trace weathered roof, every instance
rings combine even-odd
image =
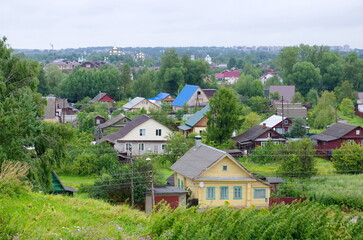
[[[171,186],[174,186],[175,184],[174,177],[174,173],[170,175],[166,180],[167,184]]]
[[[174,106],[183,107],[185,103],[187,103],[190,98],[192,97],[195,92],[199,87],[200,86],[190,85],[185,85],[181,92],[179,94],[174,100],[172,104]]]
[[[88,102],[97,102],[104,97],[107,93],[103,93],[101,92],[99,93],[91,100]]]
[[[340,138],[347,134],[356,128],[360,126],[357,125],[342,123],[339,122],[332,125],[327,129],[321,133],[311,136],[311,139],[321,141],[327,142],[339,139]]]
[[[155,194],[161,194],[174,193],[178,193],[183,194],[188,193],[188,191],[184,189],[173,186],[166,186],[162,187],[156,187],[153,189]]]
[[[295,86],[293,85],[272,85],[268,87],[270,93],[278,92],[280,96],[280,98],[282,97],[284,98],[284,102],[291,102],[295,94]]]
[[[104,140],[113,142],[125,136],[132,130],[136,127],[140,125],[150,119],[152,118],[144,114],[139,117],[128,123],[122,128],[117,132],[106,136],[101,139]]]
[[[123,106],[124,109],[130,109],[132,108],[139,103],[145,99],[146,98],[140,97],[136,97],[124,105]]]
[[[260,123],[260,125],[266,124],[266,126],[271,128],[275,126],[276,125],[281,122],[281,121],[286,119],[286,117],[284,117],[276,115],[272,115],[272,116]]]
[[[125,115],[121,114],[120,114],[116,116],[103,123],[97,126],[101,129],[109,127],[113,125],[124,118],[128,118]]]
[[[243,133],[239,135],[232,138],[233,139],[238,142],[240,143],[249,141],[253,141],[260,136],[271,129],[272,128],[261,126],[263,125],[255,125]]]
[[[197,148],[193,147],[186,153],[176,162],[169,168],[189,178],[193,179],[205,171],[206,169],[223,156],[228,154],[226,152],[206,145],[202,144]]]
[[[217,90],[215,89],[202,89],[203,93],[204,92],[208,99],[209,99],[215,94]]]
[[[205,115],[210,109],[209,104],[202,109],[194,114],[186,121],[184,125],[180,126],[177,127],[182,130],[186,130],[190,129],[196,125]]]
[[[278,177],[266,177],[266,181],[271,184],[284,183],[284,180],[282,178]]]
[[[161,93],[163,92],[160,93],[154,97],[153,98],[149,98],[149,100],[156,100],[156,101],[165,99],[167,97],[171,94],[167,93]]]

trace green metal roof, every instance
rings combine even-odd
[[[177,127],[182,130],[186,130],[190,129],[196,125],[206,114],[210,109],[209,105],[208,105],[204,107],[204,108],[197,112],[193,115],[186,121],[184,125]],[[182,128],[187,128],[185,127],[189,127],[188,129],[184,129]]]

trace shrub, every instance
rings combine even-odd
[[[0,196],[15,196],[22,195],[30,191],[30,187],[29,183],[24,181],[29,171],[29,167],[26,163],[18,162],[5,161],[1,164],[0,175]]]
[[[339,171],[341,171],[347,173],[360,173],[363,169],[363,147],[360,145],[354,142],[344,142],[341,146],[341,147],[335,150],[333,150],[332,156],[332,160],[335,168]]]

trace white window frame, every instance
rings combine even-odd
[[[139,135],[141,136],[145,136],[146,134],[146,129],[139,129]]]
[[[144,151],[145,147],[144,143],[140,143],[138,144],[139,146],[139,151]]]
[[[156,129],[156,136],[161,136],[162,134],[162,129]]]

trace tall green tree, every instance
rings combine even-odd
[[[354,142],[346,142],[341,145],[341,147],[333,151],[332,155],[332,159],[334,166],[338,171],[342,171],[343,173],[358,174],[362,172],[363,168],[363,148],[361,145]]]
[[[209,103],[210,107],[210,111],[206,115],[208,119],[207,128],[207,142],[213,142],[217,144],[221,144],[228,140],[232,135],[233,131],[238,128],[238,121],[239,117],[238,110],[239,109],[237,96],[235,92],[231,89],[227,88],[222,88],[211,98]]]
[[[307,62],[297,62],[293,67],[291,75],[289,75],[289,79],[291,83],[295,85],[298,91],[304,96],[306,95],[311,88],[318,88],[320,85],[321,77],[319,68],[314,67],[313,63]]]
[[[239,78],[236,83],[236,88],[237,92],[243,96],[250,97],[259,96],[263,96],[263,86],[262,82],[253,78],[253,77],[254,76],[241,74]]]
[[[317,104],[314,108],[312,112],[312,118],[313,120],[312,125],[316,128],[323,128],[332,123],[335,122],[336,118],[336,109],[337,105],[336,98],[334,92],[324,91],[319,99]]]
[[[119,90],[120,90],[122,95],[120,101],[121,99],[125,99],[128,97],[132,96],[131,88],[132,78],[132,74],[130,66],[127,64],[123,64],[120,69],[121,78],[120,81],[120,85]]]
[[[232,58],[231,56],[227,64],[227,68],[230,69],[235,68],[237,63],[237,62],[236,58],[232,56]]]
[[[35,139],[39,133],[40,123],[38,119],[43,115],[43,106],[45,102],[37,92],[38,77],[40,67],[38,63],[25,60],[13,54],[13,51],[8,46],[4,37],[0,42],[0,130],[0,165],[4,160],[23,161],[31,161],[31,152],[25,148],[28,146],[34,146]]]

